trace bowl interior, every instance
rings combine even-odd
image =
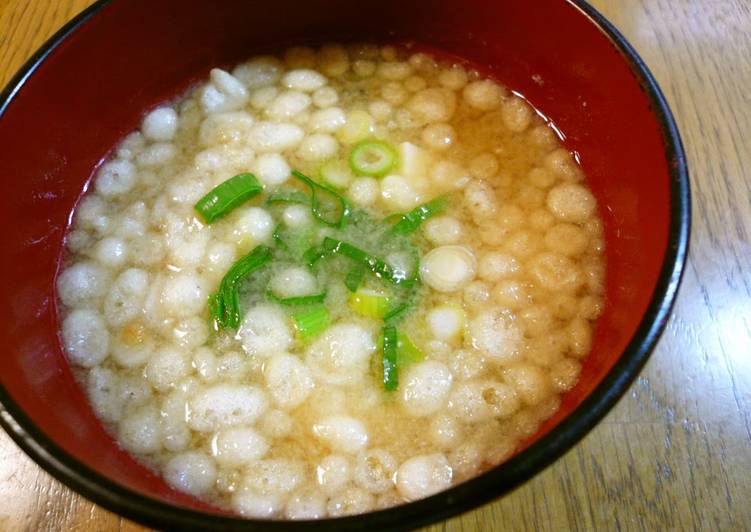
[[[227,65],[286,43],[365,40],[413,40],[419,45],[464,59],[526,97],[564,132],[567,146],[578,153],[591,186],[600,203],[607,241],[607,302],[578,386],[564,397],[562,408],[530,442],[544,435],[575,410],[615,364],[635,332],[653,294],[665,256],[671,218],[670,173],[659,123],[650,109],[650,101],[618,50],[576,6],[557,0],[522,2],[489,0],[418,2],[387,0],[360,3],[346,0],[277,0],[273,2],[174,0],[133,0],[108,4],[52,51],[12,99],[0,120],[0,218],[5,229],[0,238],[5,257],[0,278],[0,333],[5,353],[0,359],[0,382],[13,402],[54,443],[94,471],[144,495],[211,512],[205,504],[175,492],[117,447],[98,422],[71,374],[60,348],[53,286],[65,229],[72,209],[95,168],[124,134],[138,126],[141,114],[158,103],[180,94],[190,83],[205,76],[212,65]]]

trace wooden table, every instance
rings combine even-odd
[[[598,0],[592,2],[622,31],[650,66],[670,102],[687,148],[692,180],[694,224],[689,262],[675,310],[664,335],[645,370],[615,409],[578,445],[563,458],[504,499],[434,527],[429,530],[727,530],[751,530],[751,95],[751,4],[746,0]],[[50,477],[20,451],[3,432],[0,436],[0,530],[56,531],[145,530],[80,497]],[[87,0],[0,0],[0,87],[6,83],[14,72],[55,30],[91,2]]]

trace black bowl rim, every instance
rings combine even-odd
[[[618,361],[595,389],[575,410],[550,432],[512,459],[473,479],[425,499],[388,509],[355,516],[315,521],[284,521],[250,520],[188,509],[147,497],[115,483],[72,457],[38,428],[0,384],[0,424],[11,437],[30,457],[61,482],[103,507],[146,525],[185,530],[357,530],[374,529],[405,530],[435,522],[475,508],[514,489],[556,460],[586,435],[623,395],[647,360],[665,327],[680,284],[688,254],[690,227],[690,191],[687,161],[676,123],[664,96],[646,64],[618,30],[602,15],[584,0],[567,0],[604,33],[628,63],[632,72],[651,101],[652,109],[660,124],[670,173],[671,215],[668,241],[663,265],[648,308],[634,335]],[[62,27],[25,63],[0,94],[0,118],[26,81],[57,46],[112,0],[98,0]]]

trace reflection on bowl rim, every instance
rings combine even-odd
[[[687,257],[690,231],[690,194],[687,162],[678,129],[664,96],[647,66],[619,31],[596,10],[583,0],[568,0],[603,31],[625,60],[650,99],[653,111],[659,123],[669,165],[671,208],[667,248],[658,280],[646,311],[629,344],[605,377],[580,405],[552,430],[508,461],[470,480],[427,498],[396,507],[355,516],[304,522],[247,520],[239,517],[202,512],[153,499],[126,488],[99,474],[69,455],[40,430],[15,402],[0,383],[0,424],[17,444],[50,474],[101,506],[144,524],[184,529],[251,530],[320,530],[334,527],[338,530],[413,528],[453,516],[481,505],[515,488],[556,460],[589,432],[625,392],[646,361],[665,327],[678,290]],[[47,56],[72,33],[112,0],[99,0],[75,17],[50,38],[23,66],[0,93],[0,119],[16,94]]]

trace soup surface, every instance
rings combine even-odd
[[[477,73],[405,48],[327,45],[318,50],[294,46],[281,57],[257,57],[228,71],[213,69],[208,79],[174,102],[151,111],[105,162],[75,211],[58,280],[62,345],[97,414],[122,447],[162,474],[173,487],[249,517],[304,519],[361,513],[425,497],[470,478],[503,461],[558,408],[561,395],[575,385],[603,302],[603,237],[596,202],[574,157],[562,147],[554,130],[526,101]]]

